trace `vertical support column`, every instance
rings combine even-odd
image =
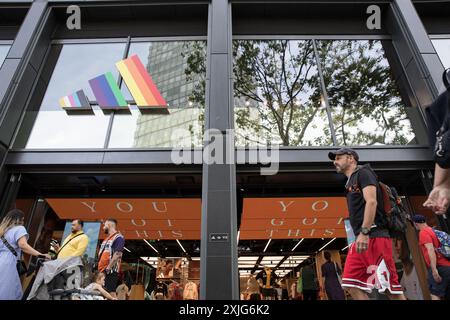
[[[394,0],[391,4],[388,13],[387,26],[389,31],[392,35],[393,44],[398,54],[405,74],[415,92],[416,97],[422,109],[427,106],[444,90],[444,86],[442,82],[442,76],[444,69],[435,49],[421,20],[411,0]]]
[[[234,127],[232,80],[232,42],[231,19],[231,4],[226,0],[212,0],[209,6],[207,56],[206,104],[205,129],[215,131],[214,135],[205,134],[205,153],[209,154],[211,150],[211,142],[215,143],[215,158],[219,162],[213,163],[208,161],[203,163],[201,257],[201,269],[200,300],[239,299],[239,282],[237,260],[237,228],[236,205],[236,170],[234,162],[234,137],[226,134],[226,130]],[[226,152],[232,152],[226,156]],[[223,151],[223,155],[218,156]]]

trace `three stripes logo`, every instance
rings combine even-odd
[[[129,90],[138,108],[142,110],[149,109],[163,109],[168,112],[167,103],[159,91],[137,54],[116,63],[116,67]],[[111,72],[107,72],[88,81],[98,105],[102,109],[109,110],[128,109],[128,104],[121,91]],[[79,90],[74,93],[63,97],[59,100],[59,104],[63,109],[72,111],[77,110],[93,110],[91,105],[83,90]]]

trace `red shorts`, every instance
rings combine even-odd
[[[375,287],[381,294],[387,290],[392,294],[402,294],[402,288],[398,280],[398,276],[393,258],[392,241],[390,238],[370,238],[368,248],[364,253],[357,253],[355,243],[350,245],[346,261],[342,278],[342,287],[355,287],[370,293]]]

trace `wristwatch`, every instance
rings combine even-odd
[[[370,234],[370,229],[368,228],[363,227],[361,228],[361,232],[363,235],[367,235],[366,236]]]

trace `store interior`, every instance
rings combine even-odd
[[[119,175],[90,176],[84,175],[35,174],[23,176],[21,186],[13,206],[23,210],[27,216],[26,221],[30,235],[30,242],[39,250],[45,250],[53,239],[60,241],[68,234],[68,220],[79,218],[85,222],[85,231],[92,240],[84,257],[88,265],[95,261],[95,253],[104,236],[101,227],[101,221],[111,217],[118,220],[118,228],[124,235],[126,240],[123,256],[121,277],[130,290],[129,300],[198,300],[200,295],[201,175],[137,175],[133,178]],[[339,268],[343,269],[348,248],[348,240],[344,222],[348,215],[345,199],[340,192],[340,182],[333,174],[317,173],[314,178],[322,179],[322,183],[311,182],[309,187],[296,188],[292,180],[307,177],[311,174],[278,175],[278,179],[248,175],[239,177],[238,202],[238,263],[240,283],[240,299],[302,300],[302,295],[296,291],[302,270],[310,262],[317,276],[318,290],[316,299],[327,300],[325,290],[320,290],[323,283],[321,267],[324,262],[324,252],[328,251]],[[429,216],[431,225],[437,225],[433,215],[419,206],[424,201],[419,178],[411,179],[405,190],[410,191],[409,203],[412,210]],[[269,286],[273,290],[270,296],[259,293],[256,299],[252,285],[268,268],[273,276]],[[398,267],[402,273],[401,262],[406,241],[396,242]],[[84,280],[87,284],[91,275],[86,271]],[[23,279],[24,288],[29,284],[30,279]],[[326,189],[330,191],[325,195],[318,191]],[[373,299],[382,299],[381,295],[374,295]],[[130,195],[131,180],[134,189]],[[260,286],[265,287],[267,283],[259,282]],[[164,181],[164,188],[157,188]]]

